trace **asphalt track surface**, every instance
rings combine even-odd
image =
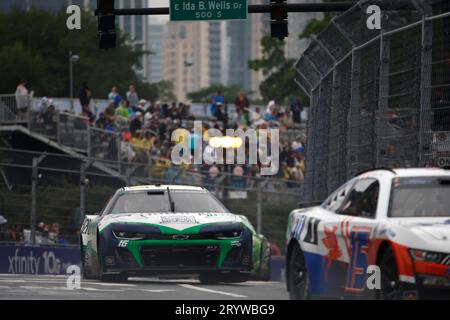
[[[251,281],[235,284],[218,284],[213,285],[201,284],[197,279],[170,279],[148,278],[130,278],[126,283],[107,283],[94,280],[81,280],[81,289],[68,289],[67,284],[67,276],[57,276],[6,274],[0,274],[0,300],[14,299],[29,300],[40,299],[87,300],[167,300],[287,300],[288,296],[284,282],[267,282]]]

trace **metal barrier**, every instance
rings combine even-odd
[[[5,123],[15,123],[19,122],[20,118],[19,117],[19,112],[17,107],[17,103],[15,95],[0,95],[0,122]]]
[[[315,38],[296,64],[297,75],[296,82],[311,99],[311,109],[308,122],[308,136],[304,194],[304,201],[321,199],[356,173],[377,166],[405,167],[414,166],[428,166],[450,162],[450,35],[450,5],[448,1],[428,0],[418,2],[412,0],[397,11],[383,10],[382,30],[370,30],[366,27],[367,5],[387,3],[364,0],[331,21],[329,25]]]
[[[113,193],[119,188],[127,185],[150,184],[185,184],[202,186],[210,190],[229,207],[232,212],[245,215],[249,218],[258,230],[276,242],[280,248],[284,248],[285,224],[287,216],[300,200],[302,184],[296,181],[246,176],[237,177],[225,171],[215,174],[205,171],[164,165],[163,159],[152,158],[150,163],[138,163],[116,162],[94,158],[65,156],[60,154],[42,153],[19,150],[0,148],[0,212],[8,221],[3,231],[20,226],[20,229],[33,229],[41,222],[56,226],[59,231],[59,238],[71,244],[78,243],[78,230],[85,214],[99,212]],[[112,174],[108,171],[112,163],[120,163],[120,173]],[[30,233],[36,233],[37,229]]]

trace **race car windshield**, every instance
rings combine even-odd
[[[397,178],[393,180],[389,217],[446,217],[450,216],[450,177],[420,177],[416,178]]]
[[[172,212],[172,207],[171,209],[167,191],[160,191],[156,192],[148,191],[134,191],[132,192],[125,192],[118,196],[108,214],[129,213],[168,213]],[[186,191],[178,190],[170,190],[170,198],[174,205],[174,212],[199,213],[228,213],[229,211],[217,200],[207,192]]]

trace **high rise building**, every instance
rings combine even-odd
[[[160,82],[163,78],[163,70],[162,61],[163,50],[162,46],[167,30],[166,25],[162,23],[157,24],[151,23],[148,27],[148,42],[147,40],[148,49],[151,53],[148,57],[147,78],[150,83]]]
[[[248,67],[248,62],[251,58],[251,49],[252,45],[251,40],[251,24],[247,21],[239,21],[227,22],[227,35],[229,51],[228,52],[228,67],[227,71],[228,75],[226,85],[237,85],[248,91],[252,89],[251,82],[251,73]]]
[[[163,41],[162,50],[162,79],[173,81],[176,96],[181,101],[186,101],[188,93],[217,84],[224,84],[227,76],[226,69],[227,65],[226,48],[226,24],[222,21],[201,21],[199,22],[168,22],[166,36]]]
[[[163,80],[167,80],[172,82],[174,86],[174,93],[178,100],[182,101],[186,101],[188,92],[194,91],[198,86],[199,81],[207,83],[208,74],[204,71],[207,66],[203,60],[199,57],[200,53],[200,49],[199,44],[203,43],[204,31],[202,35],[200,23],[179,22],[175,23],[168,22],[166,36],[162,43],[162,76]]]

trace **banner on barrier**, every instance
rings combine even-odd
[[[73,248],[46,247],[28,246],[0,246],[0,273],[19,274],[51,274],[55,275],[62,274],[66,274],[67,267],[71,265],[80,265],[80,253],[79,249]]]

